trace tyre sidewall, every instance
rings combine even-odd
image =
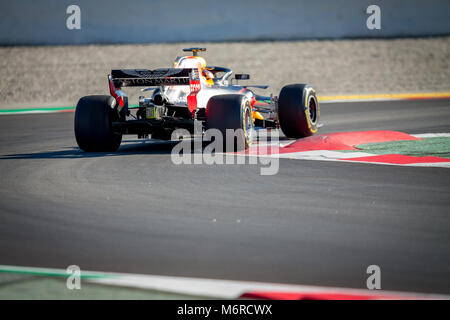
[[[235,139],[234,144],[239,150],[241,145],[245,150],[251,145],[252,132],[248,132],[248,130],[253,130],[253,122],[250,99],[244,95],[221,95],[210,98],[207,107],[207,116],[208,114],[207,125],[208,129],[212,128],[217,129],[222,133],[225,147],[226,143],[226,129],[240,130],[240,134]],[[251,120],[250,127],[247,129],[245,123],[247,110],[250,114]]]
[[[305,120],[306,124],[308,130],[307,134],[312,135],[317,132],[318,128],[318,120],[320,117],[320,110],[315,90],[310,86],[308,85],[304,87],[303,92],[303,105],[303,111],[305,115],[304,122]],[[311,117],[309,107],[311,103],[311,99],[315,103],[316,111],[315,122]]]
[[[77,105],[75,113],[75,137],[80,148],[85,151],[116,151],[120,145],[121,141],[121,135],[113,132],[112,127],[113,115],[113,111],[111,107],[113,103],[113,98],[109,96],[87,96],[80,99]]]
[[[311,86],[303,84],[296,84],[283,87],[280,93],[278,108],[280,125],[283,132],[287,137],[300,138],[310,136],[317,132],[320,115],[320,109],[315,90]],[[314,102],[316,115],[315,116],[315,121],[311,118],[309,105]]]

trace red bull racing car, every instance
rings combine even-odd
[[[318,130],[320,111],[315,91],[311,86],[304,84],[293,84],[284,86],[278,96],[264,96],[254,93],[255,89],[268,89],[266,85],[240,85],[237,81],[250,79],[249,74],[236,74],[232,78],[232,70],[222,67],[208,66],[204,58],[198,56],[198,52],[205,51],[205,48],[185,48],[184,52],[192,52],[192,55],[177,57],[172,68],[150,70],[146,69],[130,69],[112,70],[108,77],[110,94],[81,97],[77,105],[75,115],[75,136],[79,147],[86,152],[115,151],[119,148],[124,134],[132,134],[144,139],[149,138],[170,140],[173,131],[182,128],[194,134],[196,124],[200,124],[203,131],[213,128],[223,133],[224,140],[234,139],[233,144],[240,150],[248,148],[252,144],[254,128],[281,128],[286,137],[297,138],[310,136]],[[143,96],[139,97],[139,104],[129,105],[127,96],[121,89],[125,87],[144,87],[141,91],[150,93],[147,97]],[[233,129],[235,133],[230,137],[226,135],[227,129]]]

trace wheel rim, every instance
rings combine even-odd
[[[317,120],[317,104],[315,98],[311,96],[309,100],[308,107],[308,111],[311,123],[314,124],[316,124]]]
[[[248,142],[251,143],[252,139],[252,133],[253,123],[252,114],[250,108],[246,108],[244,124],[245,131],[247,138]]]

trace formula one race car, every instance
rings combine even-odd
[[[197,55],[206,48],[187,48],[182,51],[192,52],[192,56],[177,57],[172,68],[150,70],[144,69],[132,69],[112,70],[108,77],[109,83],[110,95],[98,95],[82,97],[77,104],[75,115],[75,134],[77,143],[81,149],[88,152],[105,151],[116,151],[120,146],[123,134],[135,134],[140,138],[146,138],[170,140],[173,131],[180,128],[187,129],[192,135],[200,123],[203,132],[210,128],[219,129],[225,139],[234,139],[235,150],[247,149],[252,142],[253,131],[254,127],[271,128],[281,128],[287,137],[298,138],[309,136],[315,133],[318,128],[320,111],[314,88],[305,84],[295,84],[284,86],[278,96],[261,96],[249,89],[268,89],[266,85],[237,85],[238,80],[249,80],[249,74],[236,74],[231,80],[232,70],[215,66],[207,66],[204,58]],[[144,87],[143,92],[152,91],[150,98],[140,96],[138,105],[128,105],[128,97],[122,92],[121,87]],[[237,133],[231,136],[226,135],[227,129],[233,129]]]

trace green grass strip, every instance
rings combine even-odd
[[[26,113],[35,112],[37,113],[42,112],[54,112],[71,110],[75,110],[76,106],[70,106],[68,107],[42,107],[30,108],[10,109],[0,109],[0,114],[22,113]],[[133,104],[128,106],[130,107],[128,108],[133,109],[137,108],[140,106],[137,104]]]
[[[14,109],[2,109],[1,108],[0,113],[18,113],[29,112],[33,112],[46,111],[44,112],[53,111],[55,112],[60,111],[71,110],[75,110],[75,107],[71,106],[67,107],[44,107],[34,108]]]
[[[45,269],[28,267],[16,267],[0,266],[0,273],[18,274],[38,276],[55,277],[67,277],[71,275],[67,274],[65,270],[51,269]],[[89,279],[97,279],[112,278],[108,275],[100,274],[85,273],[81,270],[80,278]]]
[[[399,154],[413,156],[433,156],[445,158],[450,158],[450,137],[434,137],[430,138],[425,138],[421,140],[415,140],[395,141],[379,143],[373,143],[356,145],[355,147],[365,152],[381,155],[386,154]]]

